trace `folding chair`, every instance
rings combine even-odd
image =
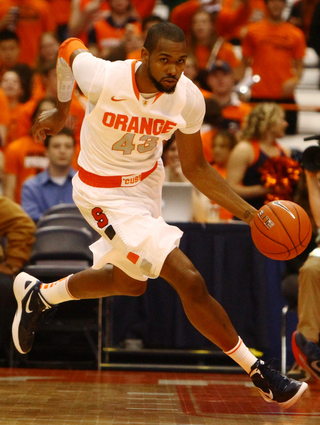
[[[63,213],[64,214],[77,214],[82,216],[79,210],[75,204],[73,203],[62,203],[53,206],[47,210],[44,214],[44,215],[57,214]]]

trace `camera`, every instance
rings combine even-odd
[[[320,146],[319,146],[311,146],[306,149],[305,150],[302,155],[302,164],[305,169],[312,172],[316,172],[320,171]],[[311,136],[304,138],[304,141],[317,140],[318,144],[319,145],[320,145],[320,135],[313,135],[315,136]]]

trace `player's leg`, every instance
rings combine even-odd
[[[285,408],[289,407],[296,402],[307,388],[307,383],[297,381],[290,379],[276,371],[262,361],[258,360],[248,349],[237,334],[226,313],[222,306],[208,293],[204,280],[188,258],[184,255],[180,249],[176,248],[168,255],[160,274],[177,292],[182,302],[186,314],[190,321],[202,334],[219,347],[245,370],[250,376],[254,384],[259,390],[266,401],[274,401]]]
[[[36,327],[40,317],[46,309],[50,308],[54,305],[65,301],[81,299],[91,299],[116,295],[140,296],[146,289],[147,281],[142,281],[131,278],[117,267],[104,267],[98,270],[95,270],[91,268],[46,285],[27,273],[22,272],[15,278],[13,287],[15,296],[17,303],[17,308],[12,327],[12,334],[14,343],[18,351],[24,354],[30,351],[33,344]]]

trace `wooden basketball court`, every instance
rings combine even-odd
[[[3,368],[0,372],[0,424],[49,425],[95,425],[99,424],[166,425],[205,425],[264,424],[307,425],[320,424],[320,386],[310,380],[306,394],[292,407],[284,411],[273,403],[266,403],[245,374],[185,373],[165,372],[119,371],[94,371]]]

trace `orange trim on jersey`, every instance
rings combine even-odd
[[[149,170],[140,174],[135,174],[123,176],[103,176],[97,175],[87,171],[81,167],[79,167],[78,175],[81,181],[90,186],[100,188],[130,187],[135,186],[151,174],[157,167],[157,161],[154,166]]]
[[[89,51],[87,47],[83,43],[80,39],[76,38],[69,38],[66,40],[60,45],[58,57],[62,57],[68,64],[70,67],[70,58],[72,54],[75,50],[82,49]]]
[[[138,101],[139,99],[139,90],[137,86],[135,74],[135,66],[137,62],[138,61],[133,61],[131,66],[132,74],[132,82],[134,90],[135,95],[137,99]]]
[[[135,66],[137,62],[137,60],[133,61],[131,66],[132,74],[132,82],[134,90],[135,95],[138,101],[140,95],[138,87],[136,82],[135,73]],[[164,92],[159,92],[156,96],[152,103],[156,102],[156,101],[163,93]]]

